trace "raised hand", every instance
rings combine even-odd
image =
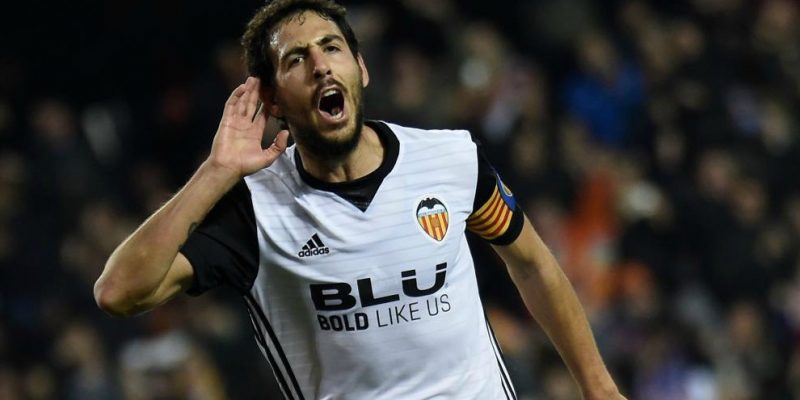
[[[232,178],[238,179],[271,165],[286,148],[288,137],[288,131],[284,130],[279,132],[271,146],[265,149],[261,147],[262,140],[267,122],[266,112],[269,108],[269,104],[258,107],[260,80],[250,76],[246,82],[235,89],[226,103],[219,127],[214,139],[208,161],[213,165],[230,173]]]

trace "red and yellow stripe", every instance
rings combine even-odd
[[[449,222],[448,214],[445,212],[418,217],[418,221],[420,225],[426,233],[437,241],[441,241],[446,234]]]
[[[473,213],[467,220],[467,228],[471,231],[488,240],[492,240],[504,234],[510,225],[513,214],[513,210],[509,208],[501,196],[496,185],[492,194],[483,206]]]

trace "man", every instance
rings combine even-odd
[[[365,399],[515,399],[515,395],[478,297],[474,268],[463,232],[468,228],[491,242],[504,261],[527,306],[554,341],[587,399],[622,399],[600,358],[581,305],[558,265],[520,210],[515,200],[465,131],[426,131],[362,119],[362,91],[370,79],[343,8],[327,0],[277,0],[261,9],[249,24],[243,39],[251,77],[231,93],[209,155],[186,186],[114,251],[94,289],[99,307],[114,315],[130,315],[148,310],[185,291],[194,295],[225,283],[237,289],[246,300],[258,343],[272,367],[286,398]],[[260,147],[268,113],[287,126],[267,149]],[[289,131],[297,145],[286,148]]]

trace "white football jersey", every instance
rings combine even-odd
[[[491,179],[479,179],[482,160],[475,144],[467,131],[436,131],[415,129],[379,122],[367,122],[382,137],[386,150],[384,163],[375,172],[357,181],[340,184],[324,183],[305,173],[294,146],[289,148],[273,165],[248,177],[217,205],[182,250],[195,268],[195,286],[188,292],[195,295],[220,284],[232,284],[244,295],[254,326],[256,338],[287,399],[515,399],[514,390],[479,298],[473,262],[465,236],[467,227],[495,243],[510,243],[519,233],[522,217],[512,195],[490,168]]]

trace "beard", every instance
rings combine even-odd
[[[355,111],[353,118],[353,127],[340,138],[328,138],[324,136],[317,130],[311,127],[298,124],[293,125],[292,134],[296,142],[305,149],[319,159],[331,162],[341,161],[353,152],[357,146],[361,138],[363,126],[363,90],[359,83],[354,101]]]

